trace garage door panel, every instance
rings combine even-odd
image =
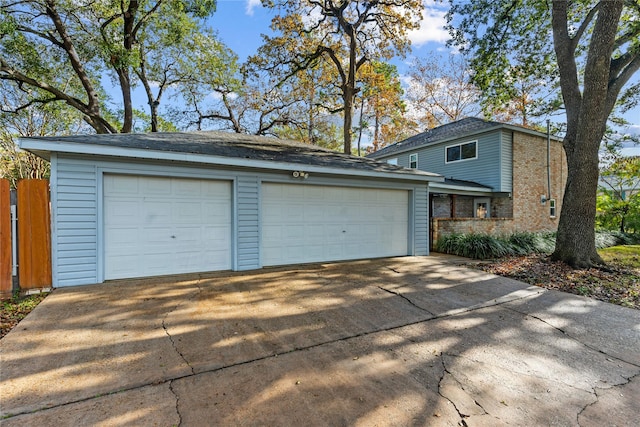
[[[136,195],[139,193],[138,180],[131,180],[132,176],[122,175],[104,175],[104,187],[103,191],[105,195],[117,194],[121,195],[130,194]]]
[[[324,238],[325,234],[325,228],[323,225],[311,224],[306,227],[306,233],[309,238],[316,240],[321,240]]]
[[[167,178],[153,177],[138,177],[138,181],[141,185],[139,186],[143,194],[153,196],[172,196],[174,193],[173,188],[175,184],[171,182],[167,182]],[[180,193],[175,192],[176,196]]]
[[[110,234],[110,238],[113,243],[118,245],[123,246],[130,243],[135,243],[139,238],[138,232],[139,232],[138,228],[130,226],[126,227],[122,226],[122,227],[112,229]]]
[[[408,190],[383,190],[305,185],[264,183],[262,193],[262,265],[271,265],[401,255],[407,255],[408,225]]]
[[[231,182],[184,179],[180,178],[104,175],[105,255],[105,278],[109,279],[218,270],[231,268]]]
[[[130,223],[132,218],[140,217],[141,212],[136,200],[118,200],[106,206],[105,215],[107,223],[116,224],[126,224]]]
[[[317,223],[321,223],[323,219],[326,215],[326,207],[317,205],[311,206],[306,206],[305,211],[304,219],[306,223],[311,224]]]
[[[195,180],[181,180],[173,182],[173,193],[177,194],[179,198],[191,199],[195,197],[198,198],[202,195],[207,195],[208,189],[209,188],[206,184],[201,181]]]

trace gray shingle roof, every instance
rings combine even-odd
[[[290,164],[307,165],[374,172],[403,174],[418,177],[440,177],[438,174],[392,165],[371,159],[343,154],[316,146],[293,141],[257,136],[216,131],[203,131],[199,132],[190,132],[126,134],[77,135],[73,136],[22,138],[21,145],[40,155],[59,151],[64,144],[66,152],[84,153],[83,148],[89,146],[124,148],[123,154],[130,150],[146,150],[158,152],[185,153],[239,159],[247,159],[247,164],[251,161],[271,161]],[[40,143],[36,150],[26,141]]]
[[[498,122],[484,120],[479,118],[472,117],[468,117],[455,122],[449,123],[432,129],[383,148],[366,156],[372,158],[378,158],[393,154],[398,152],[439,142],[446,139],[452,139],[479,132],[504,125]]]
[[[492,187],[488,186],[472,181],[455,179],[453,178],[445,178],[444,183],[444,184],[460,186],[483,189],[492,189]]]

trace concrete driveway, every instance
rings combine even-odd
[[[13,331],[0,341],[0,401],[3,426],[89,425],[184,426],[282,425],[363,426],[469,426],[524,425],[640,426],[640,312],[563,293],[548,291],[466,268],[455,257],[433,256],[386,259],[274,269],[245,273],[224,273],[131,281],[56,290]]]

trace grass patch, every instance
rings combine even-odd
[[[23,319],[49,294],[45,293],[42,293],[23,297],[16,295],[9,300],[2,302],[0,309],[0,339],[5,335]]]
[[[602,249],[598,251],[605,262],[619,264],[628,268],[639,269],[640,271],[640,245],[624,245],[620,246],[614,246]]]

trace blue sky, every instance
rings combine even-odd
[[[262,42],[261,34],[270,33],[269,24],[274,15],[273,11],[263,8],[258,0],[218,0],[217,11],[209,23],[218,33],[223,42],[240,56],[241,60],[254,53]],[[437,50],[447,50],[445,45],[448,35],[443,26],[445,22],[444,17],[446,10],[442,5],[436,4],[434,0],[425,0],[425,10],[422,28],[412,33],[411,37],[414,55]]]
[[[255,52],[262,43],[261,34],[270,33],[269,24],[275,12],[262,7],[259,0],[218,0],[217,11],[209,23],[217,32],[221,40],[239,56],[241,61]],[[443,27],[445,22],[446,4],[437,3],[433,0],[424,0],[425,7],[423,23],[420,30],[413,32],[410,36],[412,43],[412,51],[407,58],[394,61],[401,75],[405,72],[406,66],[413,57],[425,56],[434,51],[449,52],[445,44],[449,36]],[[623,131],[640,135],[640,107],[637,107],[624,116],[633,125]],[[626,155],[640,155],[640,146],[629,146],[623,149]]]

